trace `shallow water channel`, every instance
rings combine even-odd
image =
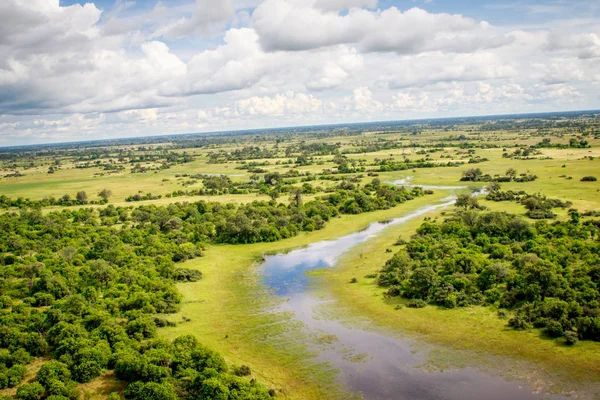
[[[367,229],[329,241],[323,241],[283,254],[267,256],[260,269],[264,281],[276,295],[287,299],[279,310],[289,311],[317,336],[335,338],[324,350],[321,345],[317,361],[330,363],[340,371],[339,380],[345,387],[366,399],[423,400],[442,399],[471,400],[536,399],[563,398],[536,393],[522,382],[508,381],[502,378],[471,367],[440,372],[433,372],[417,367],[427,361],[426,357],[415,350],[415,340],[399,338],[376,331],[370,331],[363,326],[354,328],[335,320],[323,318],[316,310],[326,302],[311,292],[306,271],[334,266],[339,258],[351,248],[372,238],[391,225],[401,224],[434,210],[454,204],[454,197],[448,197],[439,203],[419,209],[409,214],[384,223],[373,223]]]

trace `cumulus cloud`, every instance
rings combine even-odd
[[[546,48],[550,51],[566,51],[575,53],[579,58],[583,59],[600,58],[600,37],[596,33],[574,34],[569,34],[565,32],[553,31],[547,36]]]
[[[232,0],[196,0],[194,9],[190,18],[182,18],[178,20],[160,28],[155,34],[170,39],[179,38],[191,34],[198,34],[203,35],[214,34],[224,27],[226,23],[233,19],[235,15],[235,9]]]
[[[1,12],[2,20],[11,24],[10,17],[15,16],[19,26],[11,35],[3,36],[0,51],[0,113],[93,112],[162,106],[173,104],[174,100],[160,95],[159,90],[164,81],[185,74],[186,67],[177,56],[171,53],[164,43],[155,41],[144,43],[139,47],[140,54],[129,54],[123,49],[123,37],[104,36],[98,25],[101,12],[92,4],[62,7],[57,0],[38,0],[30,2],[10,0],[2,5],[12,12],[7,16]]]
[[[265,0],[253,13],[253,23],[260,37],[261,46],[268,51],[284,50],[289,51],[298,51],[340,44],[353,44],[367,52],[395,52],[401,54],[412,54],[425,51],[468,52],[483,48],[493,48],[508,44],[512,40],[509,36],[497,34],[487,22],[478,22],[460,15],[443,13],[433,14],[419,8],[413,8],[403,12],[394,7],[383,10],[371,11],[360,8],[352,8],[345,15],[315,7],[311,2],[300,2],[293,0]]]
[[[322,104],[320,100],[311,95],[301,93],[287,92],[282,94],[278,94],[273,97],[253,97],[246,99],[238,100],[235,104],[235,108],[240,115],[282,116],[292,114],[311,114],[321,109]]]
[[[469,54],[446,54],[437,52],[413,57],[407,57],[395,58],[384,65],[380,74],[380,82],[393,89],[418,86],[422,86],[439,82],[472,81],[513,78],[518,75],[517,68],[509,62],[503,60],[495,54],[490,52],[481,52]]]

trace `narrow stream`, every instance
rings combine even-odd
[[[558,399],[563,397],[546,395],[534,392],[521,382],[510,382],[501,377],[492,375],[473,368],[456,369],[442,372],[431,372],[417,367],[426,361],[425,357],[415,352],[414,341],[394,337],[361,328],[351,328],[338,321],[326,319],[318,315],[317,308],[325,302],[311,293],[305,271],[334,266],[341,255],[353,247],[375,236],[389,226],[401,224],[437,209],[451,205],[456,200],[451,196],[436,204],[421,208],[405,216],[383,223],[373,223],[365,230],[329,241],[323,241],[283,254],[267,256],[260,270],[266,283],[276,295],[289,299],[276,311],[289,311],[316,335],[333,339],[326,348],[319,347],[320,351],[316,361],[327,361],[340,371],[339,378],[342,384],[365,399],[398,400],[421,400],[446,399],[451,400]]]

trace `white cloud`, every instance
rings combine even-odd
[[[232,0],[196,0],[194,9],[190,18],[182,18],[167,25],[159,29],[154,35],[163,36],[169,39],[179,38],[191,34],[207,35],[216,33],[226,25],[226,23],[233,19],[235,15],[235,9]]]
[[[302,2],[294,0],[265,0],[253,13],[253,24],[259,35],[262,46],[269,51],[285,50],[290,51],[298,51],[340,44],[353,44],[367,52],[395,52],[401,54],[411,54],[427,51],[462,52],[474,51],[483,48],[494,48],[510,43],[511,37],[499,34],[486,22],[478,22],[460,15],[444,14],[433,14],[419,8],[413,8],[403,12],[394,7],[379,11],[370,11],[360,8],[352,8],[344,15],[314,7],[310,2]]]
[[[565,32],[553,31],[547,36],[546,48],[550,51],[565,51],[575,53],[580,59],[600,58],[600,36],[594,33],[576,34],[570,34]]]
[[[246,99],[238,100],[235,104],[235,108],[240,115],[244,115],[279,116],[305,114],[311,114],[320,110],[322,105],[321,101],[313,96],[301,93],[287,92],[282,94],[278,94],[273,97],[253,97]]]

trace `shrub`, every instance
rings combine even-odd
[[[177,268],[174,272],[173,278],[178,281],[189,282],[195,282],[201,279],[202,275],[201,271],[187,268]]]
[[[508,316],[508,314],[506,310],[500,309],[497,313],[498,318],[502,319],[506,319]]]
[[[407,304],[408,307],[413,308],[424,308],[427,304],[424,300],[418,299],[411,299]]]
[[[597,178],[593,176],[585,176],[580,180],[583,182],[593,182],[597,181]]]
[[[45,389],[41,384],[37,382],[32,382],[34,383],[25,384],[21,386],[17,389],[16,395],[18,400],[40,400],[45,393]]]
[[[226,400],[230,398],[230,392],[227,386],[221,381],[217,378],[211,378],[204,381],[202,385],[201,394],[201,398],[211,399],[218,400]]]
[[[133,400],[177,400],[177,396],[174,389],[171,385],[158,383],[154,382],[144,383],[138,381],[128,386],[125,392],[125,398]]]
[[[73,374],[73,379],[81,383],[89,382],[96,377],[99,376],[102,371],[102,367],[95,361],[91,360],[87,360],[73,366],[72,370]]]
[[[7,383],[7,387],[14,387],[21,383],[21,382],[25,376],[27,370],[25,366],[17,364],[12,366],[6,373]]]
[[[569,345],[573,345],[577,343],[578,341],[578,336],[576,332],[571,331],[567,331],[564,333],[566,344]]]
[[[66,364],[55,360],[51,360],[43,365],[42,366],[36,375],[36,381],[40,383],[44,387],[48,388],[53,381],[59,381],[65,383],[70,382],[70,373],[68,368]]]
[[[358,281],[359,280],[355,277],[353,277],[352,279],[351,277],[350,283],[357,283]]]
[[[564,331],[562,325],[557,321],[549,321],[546,326],[545,331],[548,335],[554,338],[556,338],[561,337],[564,333]]]
[[[531,326],[530,325],[526,319],[521,316],[515,316],[509,320],[508,325],[513,328],[517,330],[523,330],[527,329]]]
[[[245,365],[241,365],[241,366],[235,368],[233,372],[234,372],[235,375],[240,376],[248,376],[251,374],[251,370],[249,366]]]

